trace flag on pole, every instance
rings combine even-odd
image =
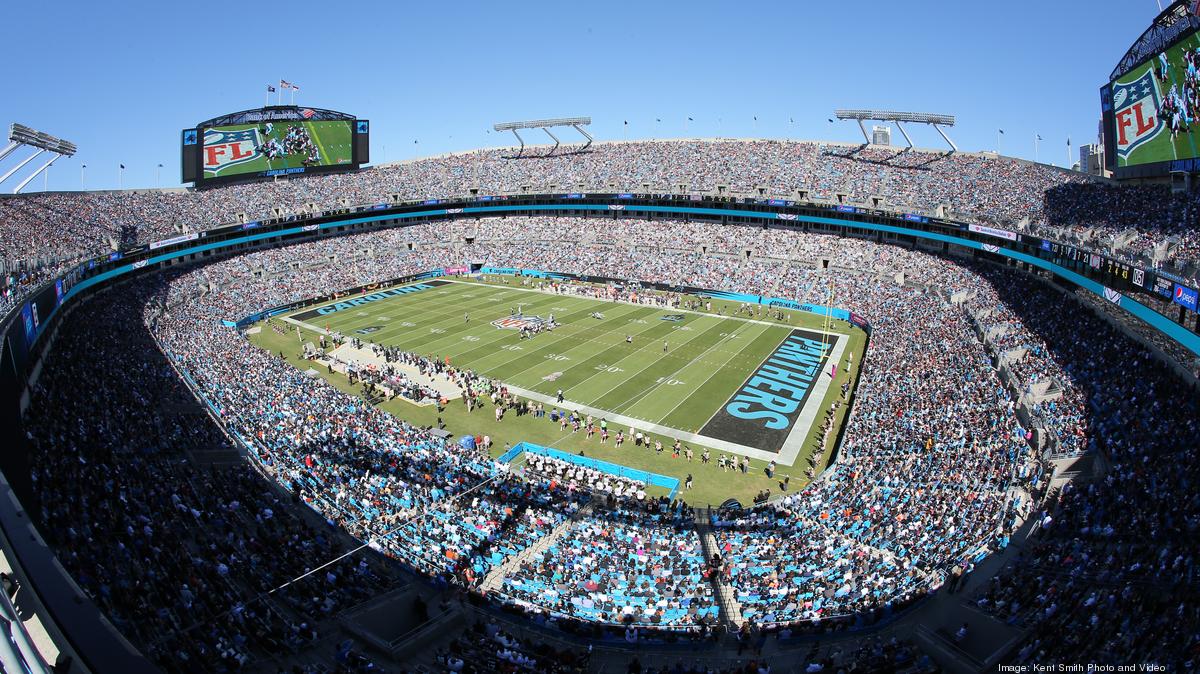
[[[998,129],[998,133],[1002,135],[1005,134],[1004,130],[1002,129]]]
[[[1069,147],[1071,146],[1071,142],[1069,136],[1067,139],[1067,146]]]
[[[271,85],[267,85],[267,91],[268,93],[272,93],[276,92],[276,88],[275,87]]]
[[[124,164],[119,164],[119,168],[123,170],[127,167],[124,166]]]
[[[1039,135],[1041,134],[1035,134],[1038,141],[1040,141],[1045,140]]]
[[[300,87],[298,85],[292,84],[291,87],[293,91],[300,91]]]
[[[283,89],[289,89],[294,87],[291,83],[281,79],[280,82],[280,87]]]
[[[661,118],[656,118],[656,122],[657,122],[661,123]]]
[[[689,116],[687,119],[689,120],[687,121],[694,121],[692,117]]]
[[[827,118],[827,120],[829,123],[833,123],[835,121],[831,118]]]

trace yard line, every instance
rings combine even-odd
[[[713,368],[707,377],[698,385],[692,391],[697,392],[710,380],[732,362],[735,359],[730,357],[722,367]],[[667,412],[658,418],[657,422],[660,423],[666,419],[685,403],[691,399],[691,395],[682,399],[672,408]],[[751,341],[769,332],[771,328],[766,328],[752,339]],[[779,338],[778,343],[782,343],[785,338],[786,340],[787,335],[783,335]],[[771,350],[763,360],[765,362],[766,358],[769,358],[774,349]],[[720,411],[722,403],[718,403],[716,411]],[[705,424],[701,424],[697,429],[702,429],[707,422],[706,420]],[[715,416],[716,412],[712,414]],[[752,372],[755,370],[749,370]],[[711,420],[711,416],[708,418]]]
[[[593,329],[596,326],[582,327],[584,321],[581,320],[562,325],[549,333],[545,333],[533,339],[552,337],[554,339],[542,341],[529,352],[516,357],[508,356],[509,361],[545,352],[550,352],[559,345],[579,338],[581,334]],[[500,334],[499,338],[492,340],[485,344],[477,345],[465,352],[458,354],[458,357],[507,338],[517,337],[517,332],[509,330],[497,329],[496,332]],[[505,363],[501,363],[494,366],[483,366],[481,363],[495,356],[504,356],[498,349],[495,353],[484,355],[472,365],[472,369],[501,367]],[[566,352],[580,345],[587,343],[592,340],[583,340],[580,344],[572,347],[567,347]],[[507,381],[514,375],[502,377]],[[527,368],[516,374],[522,373],[531,368]],[[627,315],[631,312],[620,315]]]
[[[744,324],[735,329],[734,333],[720,339],[713,345],[681,367],[677,369],[669,375],[662,377],[664,381],[671,379],[688,367],[704,358],[708,353],[721,344],[730,340],[748,324]],[[614,411],[619,412],[627,408],[634,403],[643,399],[652,391],[660,388],[662,384],[648,388],[641,393],[615,407]]]
[[[609,338],[615,334],[610,330],[606,331],[592,338],[581,341],[577,344],[566,349],[563,354],[568,353],[602,339]],[[503,377],[506,383],[511,381],[515,381],[516,378],[532,369],[544,364],[544,361],[535,363],[526,369],[520,371]],[[549,352],[548,348],[542,347],[526,355],[531,355],[541,352]],[[550,345],[552,346],[573,337],[569,335],[561,339],[557,340]],[[654,324],[650,325],[637,333],[631,333],[636,335],[654,328]],[[630,315],[636,312],[636,309],[622,313],[617,317]]]

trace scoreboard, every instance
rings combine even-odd
[[[341,112],[296,106],[272,106],[223,116],[205,121],[181,132],[181,181],[193,183],[198,187],[219,183],[357,169],[369,160],[369,122]]]

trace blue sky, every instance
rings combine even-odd
[[[34,25],[34,30],[7,30],[0,49],[7,70],[0,91],[0,125],[18,122],[77,143],[80,152],[50,169],[49,189],[80,189],[82,163],[88,189],[116,188],[118,163],[126,164],[125,188],[179,185],[179,130],[211,117],[263,105],[266,85],[285,78],[301,86],[296,103],[340,110],[371,120],[373,162],[511,143],[512,136],[486,132],[498,121],[589,114],[597,139],[608,139],[635,138],[683,136],[685,117],[693,116],[686,135],[789,138],[853,141],[862,139],[855,124],[826,122],[838,106],[953,113],[959,120],[951,135],[962,150],[996,149],[996,128],[1004,128],[1003,153],[1034,158],[1033,134],[1041,134],[1040,160],[1064,165],[1068,135],[1074,147],[1096,139],[1100,88],[1123,53],[1157,13],[1156,0],[1016,0],[1008,2],[804,2],[410,3],[282,2],[265,6],[164,2],[85,3],[73,0],[56,3],[8,3],[0,11],[0,25]],[[928,147],[942,144],[932,129],[913,127],[915,143]],[[26,190],[42,189],[41,177]]]

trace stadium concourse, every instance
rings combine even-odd
[[[19,195],[0,199],[0,218],[6,235],[0,239],[0,308],[12,307],[32,277],[44,278],[81,259],[229,222],[239,213],[252,220],[270,218],[274,207],[291,214],[314,204],[326,210],[385,202],[393,195],[414,199],[464,194],[471,188],[490,195],[551,187],[583,191],[675,192],[682,184],[691,192],[759,193],[791,199],[801,191],[810,199],[867,203],[877,196],[896,209],[931,210],[943,205],[955,220],[1019,228],[1117,257],[1168,268],[1182,278],[1196,282],[1200,259],[1200,239],[1195,191],[1175,195],[1164,185],[1113,186],[1076,173],[993,155],[910,152],[825,143],[757,140],[690,140],[596,144],[591,152],[534,161],[508,161],[506,150],[487,150],[409,161],[351,173],[201,191],[167,190]]]
[[[932,671],[937,648],[965,657],[986,620],[1011,630],[1015,640],[1003,662],[1155,662],[1185,670],[1196,653],[1195,549],[1197,398],[1180,376],[1082,302],[1023,272],[860,240],[778,229],[672,221],[512,217],[415,225],[266,249],[141,279],[91,300],[67,316],[36,388],[25,427],[35,448],[33,472],[45,535],[77,582],[136,646],[170,671],[391,666],[374,645],[346,628],[346,616],[375,596],[404,596],[440,630],[413,659],[428,671],[575,671],[632,659],[672,671]],[[869,317],[873,334],[838,462],[802,492],[776,493],[759,507],[706,512],[610,486],[545,465],[510,467],[394,417],[258,348],[221,322],[334,291],[469,262],[733,290],[819,301],[832,285],[838,306]],[[1039,201],[1042,190],[1102,189],[1050,169],[1003,159],[906,155],[893,165],[876,149],[845,158],[843,149],[791,143],[634,143],[552,161],[503,162],[492,152],[416,162],[352,175],[188,193],[53,195],[0,201],[6,255],[29,260],[44,232],[66,226],[62,258],[103,251],[107,234],[136,219],[141,241],[175,233],[172,225],[209,226],[224,213],[263,212],[267,204],[375,200],[399,184],[412,196],[532,183],[683,182],[870,194],[945,204],[996,223],[1027,218],[1043,226],[1071,219]],[[1064,456],[1086,454],[1109,466],[1103,481],[1051,485],[1052,468],[1034,448],[1035,429]],[[977,627],[951,625],[949,638],[929,637],[912,622],[932,605]],[[1012,563],[991,581],[969,571],[992,561]],[[1139,206],[1192,213],[1186,202],[1133,200]],[[201,456],[234,456],[243,449],[248,457],[203,468]],[[76,207],[96,216],[85,227],[65,217]],[[771,254],[730,262],[746,247]],[[193,392],[212,416],[197,412]]]

